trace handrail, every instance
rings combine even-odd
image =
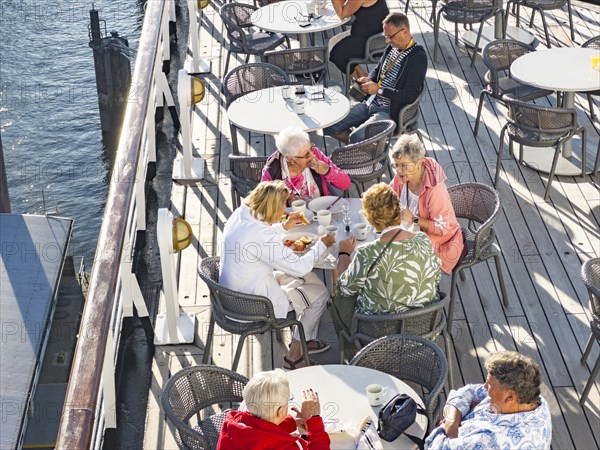
[[[132,80],[137,96],[127,106],[113,170],[112,177],[90,281],[90,288],[82,319],[56,444],[57,449],[86,449],[90,447],[95,424],[98,399],[101,383],[104,355],[110,334],[111,316],[114,306],[122,254],[127,226],[128,212],[133,198],[135,182],[144,182],[136,179],[138,155],[142,147],[142,137],[153,78],[154,68],[161,30],[162,17],[166,0],[155,0],[146,2],[146,10]]]

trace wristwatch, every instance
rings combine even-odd
[[[377,94],[381,96],[381,94],[382,96],[384,92],[384,88],[383,87],[379,87],[377,91]]]
[[[418,224],[419,220],[419,216],[415,215],[414,215],[412,220],[413,224],[419,225]]]

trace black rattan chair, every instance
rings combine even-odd
[[[416,133],[421,141],[423,141],[422,135],[418,127],[419,125],[420,103],[425,91],[425,87],[423,86],[420,93],[417,98],[413,103],[405,105],[399,112],[397,126],[394,132],[394,136],[399,136],[403,134],[411,134]]]
[[[289,49],[289,37],[280,34],[260,31],[252,31],[251,14],[258,9],[256,6],[238,3],[230,3],[222,6],[220,10],[220,15],[226,30],[229,43],[224,72],[227,74],[231,53],[236,53],[247,54],[245,63],[248,63],[250,55],[261,56],[265,51],[272,50],[286,42]]]
[[[571,37],[571,41],[575,41],[572,15],[571,4],[570,0],[508,0],[506,4],[506,9],[504,25],[505,31],[507,25],[509,12],[511,7],[516,8],[516,26],[520,27],[520,7],[532,8],[532,10],[529,27],[532,27],[535,14],[535,10],[539,12],[542,18],[543,26],[548,48],[551,47],[547,24],[544,11],[549,10],[562,9],[566,4],[567,6]]]
[[[425,307],[412,309],[394,314],[380,314],[382,315],[355,313],[353,316],[349,334],[344,330],[340,330],[339,341],[340,361],[343,363],[345,357],[344,350],[347,341],[358,350],[378,338],[396,334],[415,334],[434,341],[441,335],[443,339],[448,366],[448,376],[450,388],[454,388],[454,382],[451,362],[452,358],[452,345],[446,330],[447,325],[445,315],[450,298],[447,294],[440,292],[440,299],[434,303]]]
[[[326,88],[328,84],[328,50],[326,46],[314,47],[269,51],[264,53],[264,61],[280,68],[289,75],[292,80],[296,83],[303,84],[315,84],[320,81]]]
[[[383,174],[389,170],[390,165],[389,161],[388,150],[390,139],[395,127],[394,121],[390,120],[373,121],[365,127],[365,140],[359,142],[335,149],[331,156],[331,161],[335,164],[349,176],[352,183],[356,186],[359,196],[365,189],[365,183],[377,180],[379,183]],[[343,195],[349,196],[348,189]]]
[[[486,45],[482,52],[482,56],[484,63],[488,69],[485,75],[485,85],[480,94],[479,98],[479,102],[474,131],[474,135],[477,136],[483,104],[484,99],[486,95],[497,100],[502,100],[502,95],[507,95],[513,98],[526,102],[534,99],[551,95],[553,91],[541,89],[521,83],[512,78],[510,74],[510,66],[518,58],[536,50],[531,46],[512,39],[493,41]]]
[[[236,209],[241,205],[241,198],[247,195],[260,183],[262,176],[262,170],[269,157],[256,157],[229,155],[230,165],[230,169],[231,191],[233,203],[233,208]]]
[[[583,265],[581,271],[581,276],[588,290],[590,298],[591,318],[590,322],[591,334],[586,345],[586,347],[581,359],[581,363],[585,364],[593,345],[594,341],[600,342],[600,258],[596,258],[586,261]],[[582,393],[579,404],[583,405],[600,370],[600,357],[599,355],[591,372],[590,377]]]
[[[345,82],[347,83],[346,87],[347,93],[351,85],[348,80],[350,79],[351,67],[357,64],[374,64],[378,63],[387,46],[386,40],[380,32],[368,38],[365,44],[364,56],[359,58],[351,58],[348,62],[346,68],[346,73]]]
[[[403,381],[415,383],[422,387],[424,391],[422,397],[429,420],[429,430],[437,425],[443,405],[439,398],[446,381],[448,366],[443,352],[436,344],[427,339],[417,335],[409,334],[396,334],[375,340],[362,349],[352,360],[349,364],[358,366],[371,368],[386,373]]]
[[[452,272],[450,302],[448,313],[448,331],[451,331],[457,284],[457,275],[464,281],[464,270],[490,258],[494,259],[501,292],[501,296],[504,306],[508,306],[509,302],[506,291],[500,258],[495,243],[495,233],[493,226],[502,209],[500,198],[496,190],[485,184],[472,182],[463,183],[449,187],[448,191],[455,214],[458,219],[468,219],[468,226],[462,228],[467,247],[467,254],[455,267]]]
[[[600,96],[600,89],[595,91],[590,92],[586,92],[588,99],[590,111],[590,115],[592,120],[596,120],[596,116],[592,96]],[[582,44],[582,48],[591,48],[600,51],[600,34],[590,39]]]
[[[279,68],[270,64],[264,63],[253,63],[239,66],[233,69],[225,75],[222,85],[223,94],[225,98],[226,108],[230,106],[232,102],[246,94],[266,88],[290,84],[290,80],[287,74]],[[230,121],[230,127],[232,143],[232,150],[234,155],[239,155],[239,150],[237,136],[237,128]]]
[[[161,398],[162,406],[167,418],[176,428],[176,440],[180,449],[207,450],[215,450],[225,416],[229,409],[236,408],[243,401],[242,392],[249,379],[244,376],[224,368],[206,365],[200,365],[185,368],[171,377],[165,386]]]
[[[273,309],[273,305],[268,298],[261,296],[246,294],[228,289],[219,284],[220,257],[209,257],[201,261],[198,269],[199,275],[209,288],[211,301],[211,314],[203,358],[203,363],[207,363],[211,350],[215,323],[223,330],[230,333],[240,335],[231,370],[236,370],[240,359],[243,346],[246,337],[297,326],[299,333],[305,364],[309,367],[308,351],[303,326],[294,316],[282,319],[276,318]]]
[[[545,201],[547,198],[561,151],[562,144],[576,135],[581,135],[582,145],[582,168],[581,177],[585,176],[586,170],[586,132],[585,127],[579,127],[577,123],[577,115],[574,108],[556,108],[540,106],[515,100],[505,95],[502,100],[509,108],[507,122],[501,130],[499,143],[494,186],[498,185],[501,161],[504,147],[504,138],[507,133],[509,141],[510,150],[514,141],[521,146],[519,154],[519,163],[523,163],[523,145],[541,148],[555,148],[552,164],[544,196]],[[594,172],[598,169],[598,159],[597,157]]]

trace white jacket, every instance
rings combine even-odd
[[[268,225],[264,222],[254,218],[249,207],[244,204],[235,210],[224,228],[223,244],[221,250],[221,261],[220,284],[230,289],[250,294],[265,296],[272,301],[276,318],[286,318],[289,308],[289,302],[287,296],[275,278],[273,270],[278,270],[295,277],[302,277],[312,271],[315,262],[325,253],[326,247],[320,240],[304,255],[300,257],[283,245],[282,236],[286,231],[281,224]]]

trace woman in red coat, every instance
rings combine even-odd
[[[285,372],[280,369],[258,373],[248,382],[242,393],[247,410],[229,412],[223,425],[217,446],[217,450],[263,450],[267,449],[296,450],[301,448],[305,450],[330,450],[330,440],[328,435],[325,431],[323,421],[320,415],[320,406],[318,394],[311,389],[303,392],[304,398],[300,410],[292,407],[297,416],[295,420],[288,412],[288,404],[290,393],[288,380]],[[302,424],[308,430],[306,439],[290,433],[296,432],[298,423]]]

